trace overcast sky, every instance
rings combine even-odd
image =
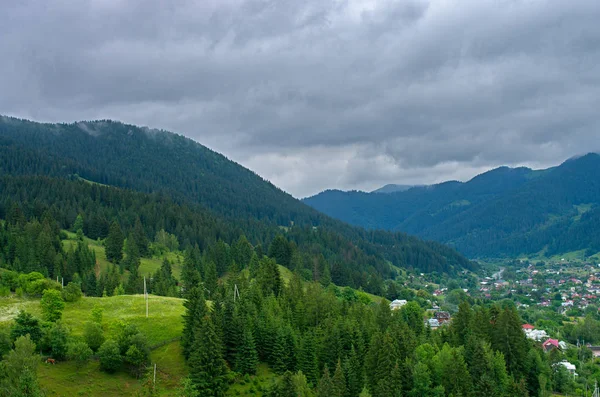
[[[253,0],[81,0],[0,0],[0,114],[44,121],[71,121],[109,118],[140,125],[166,129],[189,136],[243,164],[299,198],[330,188],[371,190],[387,183],[430,183],[450,179],[467,179],[489,168],[504,165],[552,166],[571,156],[600,149],[600,0]]]

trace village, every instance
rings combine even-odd
[[[428,290],[427,310],[424,325],[432,330],[449,325],[457,309],[457,297],[467,298],[473,302],[500,301],[510,300],[514,303],[523,319],[527,322],[521,326],[526,337],[538,344],[543,351],[553,357],[554,366],[563,366],[575,380],[579,376],[577,365],[587,362],[593,363],[595,359],[600,357],[600,322],[598,318],[600,314],[600,264],[591,262],[561,260],[531,263],[527,261],[513,261],[492,274],[465,278],[461,284],[463,288],[457,289],[448,282],[448,287],[443,287],[441,282],[436,289],[423,276],[412,278],[413,285],[421,283],[420,287]],[[397,310],[408,303],[411,299],[394,299],[390,304],[391,310]]]

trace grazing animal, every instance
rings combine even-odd
[[[45,363],[52,364],[54,365],[56,362],[56,360],[51,358],[49,358],[45,361],[47,362]]]

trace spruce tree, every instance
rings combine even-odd
[[[136,265],[132,265],[125,289],[125,294],[139,294],[143,293],[143,279],[139,272],[139,265],[135,264]]]
[[[344,374],[341,364],[341,360],[338,359],[334,375],[332,379],[333,389],[333,393],[332,397],[343,397],[347,394],[346,381]]]
[[[201,278],[199,270],[199,263],[200,259],[196,257],[193,249],[187,249],[185,253],[184,258],[181,274],[181,278],[183,283],[183,291],[184,295],[188,293],[193,287],[198,287],[201,281]]]
[[[281,374],[285,373],[288,369],[288,355],[289,353],[286,348],[286,343],[285,336],[282,330],[279,330],[276,339],[275,343],[273,348],[271,361],[272,363],[273,369],[277,374]]]
[[[313,334],[309,332],[302,338],[298,355],[298,369],[303,372],[309,383],[316,386],[318,378],[318,368],[317,357],[315,347],[315,343]]]
[[[329,371],[327,366],[325,366],[323,374],[319,382],[317,390],[317,397],[330,397],[334,396],[335,391],[332,379],[331,379]]]
[[[190,378],[201,396],[220,397],[224,396],[228,387],[227,380],[227,369],[226,364],[222,356],[221,346],[212,319],[208,316],[204,316],[196,326],[194,334],[194,342],[192,346],[192,352],[188,361],[190,372]]]
[[[140,252],[138,246],[132,233],[130,233],[125,243],[125,252],[126,256],[123,262],[125,269],[130,270],[134,267],[139,266],[140,262]]]
[[[346,361],[346,376],[348,392],[348,396],[355,397],[359,395],[364,386],[364,374],[360,359],[353,344],[350,353]]]
[[[186,310],[184,316],[184,324],[182,334],[181,342],[185,358],[189,358],[195,339],[195,330],[200,321],[204,318],[207,313],[206,303],[202,289],[199,287],[195,287],[190,290],[187,295],[187,298],[184,303]]]
[[[133,238],[136,244],[139,251],[139,255],[143,257],[148,256],[149,252],[149,242],[139,217],[135,221],[133,232]]]
[[[241,342],[237,352],[236,369],[239,373],[255,375],[258,362],[258,356],[252,332],[248,324],[246,324],[243,333]]]
[[[116,220],[110,225],[109,233],[106,239],[105,245],[107,246],[105,251],[107,260],[108,260],[114,263],[118,263],[122,260],[123,256],[123,250],[124,236],[119,224]]]
[[[218,284],[218,279],[216,267],[215,263],[212,261],[205,261],[204,280],[204,285],[207,290],[209,295],[209,299],[217,292]]]

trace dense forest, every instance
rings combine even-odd
[[[168,132],[150,130],[109,121],[72,124],[41,124],[3,117],[0,123],[0,169],[4,176],[0,181],[0,216],[7,213],[13,204],[20,205],[27,219],[38,218],[48,209],[61,228],[69,228],[79,214],[83,215],[87,234],[90,238],[105,238],[109,223],[118,218],[126,234],[139,218],[146,234],[151,237],[161,228],[177,236],[183,247],[198,244],[201,249],[211,242],[221,240],[229,244],[244,234],[253,245],[267,247],[277,235],[284,234],[292,249],[301,253],[293,258],[317,276],[327,263],[340,283],[368,288],[369,280],[375,277],[382,279],[394,277],[395,271],[390,265],[424,271],[453,274],[465,268],[473,269],[475,265],[455,251],[435,242],[426,242],[399,232],[369,232],[330,218],[312,209],[246,169],[218,154],[188,139]],[[296,267],[286,260],[283,266]]]
[[[448,244],[471,257],[497,257],[544,252],[549,255],[584,249],[591,255],[600,251],[600,230],[597,222],[600,191],[600,180],[597,175],[600,168],[600,154],[590,154],[564,162],[558,167],[536,171],[525,168],[499,168],[480,175],[465,183],[448,182],[430,186],[416,187],[404,191],[385,194],[375,193],[327,191],[303,201],[319,210],[344,221],[371,229],[399,230]]]
[[[242,275],[223,287],[222,296],[229,296],[234,282],[242,287],[240,300],[218,297],[211,311],[207,306],[201,289],[191,289],[187,295],[185,325],[182,341],[190,369],[190,380],[202,396],[221,396],[227,388],[227,376],[229,369],[242,374],[253,374],[259,361],[268,363],[282,378],[267,392],[268,396],[364,397],[417,396],[543,396],[550,390],[565,391],[574,383],[562,366],[552,366],[558,358],[544,354],[539,346],[527,340],[521,329],[521,319],[512,304],[471,307],[467,301],[462,303],[450,327],[434,331],[423,325],[424,312],[417,302],[410,302],[399,310],[391,311],[387,302],[366,306],[351,295],[340,299],[316,283],[304,288],[299,278],[295,276],[286,287],[265,275],[269,273],[266,265],[260,269],[255,283],[249,283]]]

